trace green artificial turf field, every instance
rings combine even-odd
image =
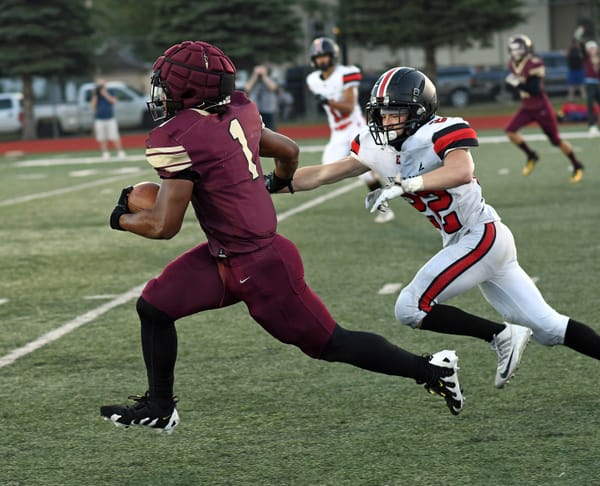
[[[157,179],[141,156],[111,163],[81,161],[82,153],[40,156],[55,163],[0,159],[3,172],[0,206],[0,485],[451,485],[595,485],[600,481],[598,393],[595,388],[599,363],[563,347],[547,348],[531,341],[516,377],[503,391],[494,388],[496,356],[487,343],[473,339],[411,330],[394,321],[395,294],[378,293],[387,284],[407,284],[421,265],[440,247],[440,239],[430,224],[402,200],[392,201],[396,221],[376,226],[362,204],[366,190],[347,181],[311,192],[272,196],[282,218],[278,231],[295,241],[302,254],[308,283],[319,293],[339,322],[348,328],[378,332],[404,348],[420,354],[455,348],[467,403],[459,417],[449,414],[441,397],[429,395],[411,380],[374,374],[344,365],[315,361],[271,338],[249,317],[243,304],[186,318],[178,323],[179,357],[175,373],[181,423],[171,436],[140,428],[118,429],[100,419],[99,405],[124,401],[127,395],[146,391],[135,302],[139,287],[176,256],[203,238],[190,211],[180,234],[170,241],[153,241],[108,229],[108,217],[123,186],[143,180]],[[496,142],[481,132],[481,146],[473,151],[484,195],[514,232],[521,263],[554,308],[600,330],[599,272],[600,258],[598,139],[571,138],[586,168],[583,182],[571,185],[567,159],[544,139],[531,142],[542,158],[534,173],[525,179],[520,172],[525,157],[500,136]],[[491,319],[500,319],[475,289],[450,303]],[[320,163],[320,153],[306,151],[302,164]]]

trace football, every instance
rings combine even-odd
[[[154,206],[160,186],[160,184],[153,182],[140,182],[134,185],[128,196],[128,208],[130,212],[134,213],[144,209],[148,209]]]

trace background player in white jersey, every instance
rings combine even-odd
[[[395,305],[396,320],[412,327],[443,333],[471,336],[491,342],[498,355],[498,363],[495,386],[501,388],[515,372],[533,330],[533,338],[542,345],[551,346],[562,344],[591,357],[600,359],[600,336],[590,327],[559,313],[547,304],[532,280],[519,265],[513,236],[493,208],[483,199],[480,185],[474,176],[474,163],[469,149],[478,145],[475,131],[461,118],[436,116],[438,104],[435,85],[422,73],[412,68],[398,67],[385,72],[374,85],[367,108],[370,120],[369,127],[358,135],[353,142],[351,155],[329,165],[301,167],[294,175],[295,191],[307,190],[375,169],[393,183],[369,194],[365,202],[372,212],[389,200],[401,196],[431,221],[441,233],[443,248],[426,263],[400,294]],[[496,323],[442,303],[476,286],[486,299],[502,316],[506,323]]]
[[[308,75],[306,79],[308,89],[314,94],[317,101],[326,113],[330,130],[330,138],[323,152],[322,163],[327,164],[349,155],[351,142],[358,132],[367,127],[358,102],[358,88],[363,75],[357,66],[339,64],[339,47],[332,39],[325,37],[319,37],[313,40],[310,49],[311,64],[316,69]],[[371,171],[362,175],[361,178],[371,191],[382,186],[375,173]],[[394,219],[393,210],[380,211],[374,220],[379,223],[384,223]]]

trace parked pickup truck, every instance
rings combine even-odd
[[[437,81],[438,95],[440,102],[456,107],[463,107],[474,101],[494,101],[501,92],[506,92],[512,94],[514,99],[518,99],[518,93],[505,85],[505,79],[508,74],[508,70],[506,66],[479,68],[464,66],[452,66],[439,68]],[[563,52],[555,51],[535,53],[535,55],[543,60],[545,67],[544,85],[546,93],[550,96],[564,96],[568,90],[568,84],[567,80],[568,70],[567,58]]]
[[[80,86],[78,90],[76,103],[72,103],[53,105],[36,104],[34,108],[34,115],[39,135],[43,135],[56,124],[60,133],[72,133],[91,130],[93,126],[93,112],[90,106],[90,102],[96,83],[87,83]],[[146,104],[148,97],[125,83],[116,81],[108,81],[107,87],[117,99],[114,110],[120,128],[149,128],[152,123]]]
[[[38,137],[50,136],[57,133],[68,134],[80,132],[91,132],[93,125],[93,112],[89,104],[95,87],[95,83],[87,83],[80,86],[77,92],[77,100],[73,103],[46,104],[36,103],[34,107],[34,118]],[[115,114],[120,128],[148,128],[152,126],[152,121],[147,109],[147,103],[148,97],[127,84],[117,81],[108,81],[107,86],[118,100],[115,106]],[[23,123],[22,102],[22,95],[18,93],[0,93],[0,133],[17,133],[21,131]]]

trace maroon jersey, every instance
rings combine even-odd
[[[195,182],[192,197],[192,203],[196,217],[207,237],[211,254],[215,256],[226,256],[254,251],[270,243],[276,231],[276,214],[270,195],[265,187],[262,170],[259,159],[259,147],[262,124],[256,105],[249,100],[243,92],[235,91],[225,114],[214,114],[198,109],[189,109],[181,111],[174,117],[152,130],[146,142],[146,158],[162,178],[178,177],[185,171],[195,173]]]
[[[525,83],[529,77],[536,76],[540,78],[540,94],[533,95],[523,90],[519,90],[519,94],[521,99],[523,109],[534,110],[545,108],[550,104],[544,88],[545,67],[542,59],[534,55],[528,55],[517,64],[512,58],[508,64],[509,71],[519,77],[521,83]]]

